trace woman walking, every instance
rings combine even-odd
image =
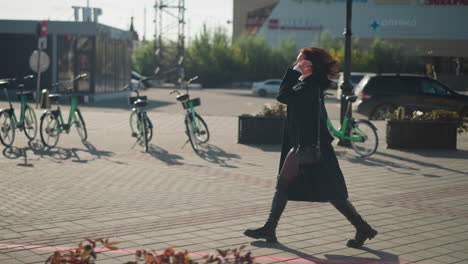
[[[329,78],[337,75],[338,65],[337,61],[322,49],[314,47],[301,49],[294,65],[294,70],[288,69],[284,77],[277,97],[278,101],[287,105],[287,116],[283,139],[279,173],[277,180],[276,191],[274,195],[269,216],[263,227],[256,229],[249,229],[244,232],[245,235],[256,239],[262,238],[270,242],[277,242],[276,231],[279,220],[288,201],[330,202],[339,212],[343,214],[356,229],[355,238],[348,241],[347,247],[360,248],[367,239],[371,239],[377,235],[377,231],[364,221],[348,199],[348,193],[344,179],[331,143],[333,139],[327,128],[326,121],[327,116],[324,104],[324,91],[330,84]],[[319,141],[321,156],[319,163],[309,164],[304,164],[300,162],[301,157],[296,152],[299,147],[316,145]]]

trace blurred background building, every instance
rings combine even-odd
[[[397,44],[403,48],[424,57],[425,61],[434,66],[438,73],[468,74],[468,69],[462,65],[468,63],[468,31],[466,27],[468,23],[468,0],[354,0],[353,5],[352,32],[354,37],[359,39],[359,45],[364,48],[370,45],[374,39],[379,38]],[[345,22],[345,12],[346,0],[234,0],[233,25],[233,40],[237,39],[242,33],[253,34],[263,34],[271,45],[276,46],[280,41],[292,36],[296,39],[298,47],[310,46],[313,42],[319,47],[318,36],[326,30],[336,37],[343,37]]]
[[[94,22],[91,18],[85,16],[82,21],[69,22],[65,21],[47,21],[48,26],[47,39],[47,47],[44,51],[50,56],[50,67],[41,76],[41,88],[51,88],[51,83],[70,81],[79,74],[84,73],[88,74],[87,80],[82,80],[76,84],[73,91],[78,93],[95,94],[119,91],[130,82],[132,43],[135,37],[134,32],[122,30],[97,23],[97,15]],[[0,55],[2,59],[0,63],[0,78],[19,77],[30,74],[34,74],[29,64],[29,58],[38,45],[36,33],[36,26],[39,21],[17,20],[0,20]],[[58,92],[65,92],[66,85],[59,87]]]

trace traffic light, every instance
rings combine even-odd
[[[47,35],[48,26],[46,21],[41,21],[43,22],[38,22],[36,26],[36,35],[38,38],[42,37],[46,37]]]

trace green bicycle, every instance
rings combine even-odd
[[[60,96],[59,94],[51,94],[47,97],[50,99],[51,103],[56,102],[57,109],[45,111],[41,117],[40,126],[40,134],[42,142],[46,147],[52,148],[56,146],[62,132],[69,134],[71,125],[75,125],[78,133],[82,141],[86,141],[87,137],[87,132],[85,123],[78,104],[83,101],[83,96],[77,95],[70,95],[70,110],[67,123],[65,123],[62,114],[60,107],[58,103]],[[71,81],[72,83],[87,76],[87,74],[81,74]],[[67,89],[71,91],[71,88]]]
[[[366,157],[370,156],[376,152],[378,145],[378,140],[377,129],[370,121],[366,120],[357,120],[349,116],[351,112],[352,107],[352,103],[357,100],[357,96],[346,96],[345,99],[347,102],[347,106],[344,118],[340,130],[336,130],[328,117],[326,121],[328,128],[333,135],[341,139],[349,140],[354,151],[362,157]]]
[[[198,78],[198,75],[192,78],[184,85],[186,89],[186,93],[183,94],[178,91],[178,89],[172,91],[170,94],[177,93],[176,99],[181,102],[182,106],[186,111],[186,113],[184,121],[186,129],[186,133],[188,136],[188,140],[191,144],[194,151],[198,154],[200,150],[200,144],[208,142],[210,136],[207,124],[199,114],[195,111],[194,107],[201,105],[200,98],[191,99],[189,94],[188,87],[190,83]]]
[[[4,86],[4,92],[9,104],[9,108],[0,110],[0,142],[6,147],[11,147],[15,139],[15,129],[23,130],[29,140],[33,140],[37,133],[37,121],[35,111],[27,104],[28,100],[34,99],[33,92],[29,91],[23,91],[24,85],[22,84],[17,84],[17,86],[21,91],[16,93],[21,103],[20,116],[19,122],[17,118],[6,88]],[[9,79],[0,79],[0,85],[7,85],[11,83],[15,83],[16,79],[13,78]],[[23,78],[24,80],[33,78],[33,75],[28,75]]]
[[[132,88],[131,91],[137,95],[135,96],[128,96],[129,104],[133,106],[131,115],[130,116],[130,120],[131,136],[137,138],[137,143],[139,142],[144,147],[144,151],[148,153],[148,145],[153,136],[153,125],[146,112],[144,109],[147,105],[147,96],[140,96],[139,90],[143,81],[151,79],[152,77],[138,80],[138,88]],[[123,90],[129,90],[132,85],[127,85]]]

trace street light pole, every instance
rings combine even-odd
[[[341,106],[341,110],[340,117],[341,125],[343,122],[344,116],[346,112],[347,102],[344,98],[348,95],[352,95],[352,91],[353,87],[350,81],[351,61],[351,39],[352,33],[351,29],[352,15],[352,0],[347,0],[346,5],[346,25],[344,34],[345,36],[345,52],[344,67],[343,74],[344,80],[340,88],[342,89]],[[344,146],[350,146],[350,141],[345,139],[340,139],[337,145]],[[346,135],[349,135],[349,131],[350,130],[346,131]],[[350,118],[352,114],[350,110],[349,116]]]

